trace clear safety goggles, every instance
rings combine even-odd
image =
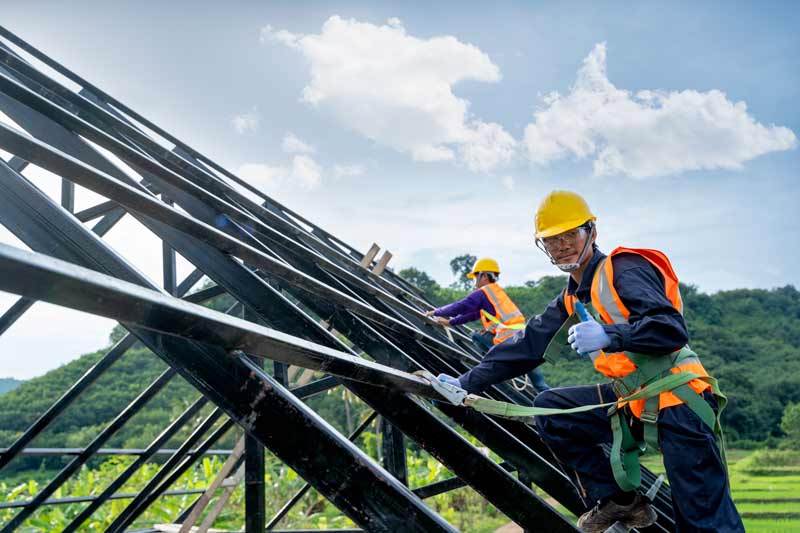
[[[543,246],[549,249],[551,249],[562,242],[566,244],[575,244],[582,235],[585,235],[587,227],[583,226],[549,237],[541,238],[540,240]]]
[[[536,238],[536,246],[547,255],[553,265],[565,272],[571,272],[578,269],[592,243],[592,236],[594,232],[594,224],[590,222],[581,226],[554,236],[543,238]],[[586,240],[577,261],[573,263],[558,263],[550,250],[563,242],[568,245],[577,243],[579,237],[587,235]]]

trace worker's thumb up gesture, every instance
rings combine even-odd
[[[591,316],[585,321],[572,326],[569,330],[568,342],[575,351],[582,355],[594,355],[594,353],[605,348],[611,343],[611,339],[600,324]]]

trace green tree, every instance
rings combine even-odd
[[[786,437],[790,444],[796,449],[800,446],[800,403],[788,405],[784,411],[781,421],[780,427],[786,435]]]
[[[452,288],[464,290],[469,290],[472,286],[472,281],[467,276],[471,271],[473,266],[477,259],[476,256],[469,254],[465,254],[454,257],[450,262],[450,266],[453,273],[456,277],[456,281],[451,286]]]
[[[399,271],[399,275],[407,281],[419,288],[429,299],[434,300],[436,293],[440,288],[439,284],[429,275],[425,272],[414,267],[409,267]]]

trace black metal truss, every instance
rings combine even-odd
[[[379,275],[361,266],[362,253],[264,194],[1,27],[0,35],[21,52],[0,41],[0,109],[22,127],[24,133],[0,123],[0,147],[14,155],[9,162],[0,162],[0,221],[38,254],[0,246],[0,289],[22,296],[0,319],[0,335],[38,299],[116,319],[131,332],[0,455],[0,470],[138,340],[170,365],[168,370],[42,490],[1,531],[12,531],[41,505],[59,503],[49,498],[77,465],[99,451],[103,442],[176,371],[204,395],[144,450],[133,465],[95,499],[66,529],[73,532],[104,502],[120,496],[115,491],[207,400],[218,406],[114,521],[111,531],[123,531],[160,496],[168,495],[171,484],[234,423],[246,431],[246,532],[263,531],[263,447],[267,447],[366,531],[454,531],[422,502],[423,498],[468,484],[528,531],[574,531],[574,527],[527,487],[534,483],[576,514],[584,508],[574,488],[532,427],[441,404],[441,411],[501,457],[505,462],[497,465],[457,433],[418,397],[438,399],[437,393],[413,371],[462,373],[480,359],[462,328],[451,339],[422,315],[431,306],[421,292],[388,269]],[[308,409],[299,399],[343,384],[382,416],[384,469]],[[100,239],[125,215],[133,216],[162,241],[164,288],[153,286]],[[415,441],[459,476],[412,492],[405,485],[405,437]],[[29,163],[63,177],[60,206],[20,174]],[[289,391],[286,370],[289,364],[324,372],[327,376]],[[226,294],[232,295],[245,318],[215,312],[196,304]],[[76,183],[108,200],[73,215]],[[673,531],[667,486],[658,495],[659,523],[646,531]],[[533,395],[502,384],[488,393],[494,398],[530,404]],[[66,88],[25,60],[26,53],[81,87],[78,93]],[[176,251],[197,269],[179,285],[175,276]],[[107,159],[93,144],[107,150],[139,175],[136,179]],[[185,296],[204,274],[216,285]],[[198,442],[224,412],[229,418],[198,446]],[[299,497],[294,498],[266,527],[271,530]],[[274,378],[263,372],[264,359],[274,361]],[[644,470],[645,483],[653,483],[654,475]],[[82,225],[99,218],[91,232]]]

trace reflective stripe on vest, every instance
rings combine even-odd
[[[675,308],[682,313],[682,302],[677,278],[667,257],[657,250],[616,248],[597,267],[592,281],[591,294],[592,305],[602,322],[609,324],[627,324],[630,312],[623,304],[613,284],[613,270],[612,257],[620,253],[630,253],[640,255],[650,262],[662,275],[665,285],[665,294]],[[610,378],[622,378],[635,371],[637,367],[625,352],[607,353],[600,351],[590,354],[596,370]],[[698,358],[691,358],[681,362],[679,366],[671,369],[672,373],[687,371],[703,376],[708,375]],[[659,395],[659,409],[683,403],[673,392],[664,392]],[[697,393],[709,388],[709,384],[698,379],[688,382],[689,387]],[[644,409],[644,400],[638,400],[630,403],[631,412],[638,417]],[[565,290],[564,297],[565,306],[570,315],[574,310],[575,295],[568,295]]]
[[[494,344],[498,344],[510,338],[519,328],[513,326],[525,323],[525,318],[521,312],[497,283],[491,283],[479,289],[484,292],[493,308],[494,312],[494,320],[491,320],[488,313],[483,310],[481,312],[481,320],[486,330],[494,334]]]

